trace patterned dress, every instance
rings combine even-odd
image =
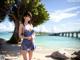
[[[21,45],[21,49],[24,50],[29,51],[33,51],[34,49],[34,44],[32,40],[24,39],[23,40]],[[29,31],[29,27],[31,26],[26,27],[28,26],[26,24],[24,31],[24,35],[25,37],[32,36],[32,35],[34,32],[34,30]]]

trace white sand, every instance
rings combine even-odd
[[[32,60],[54,60],[50,58],[46,58],[45,56],[50,55],[52,51],[49,50],[49,49],[41,47],[37,47],[33,53],[33,55]],[[20,60],[23,60],[22,57],[23,56],[20,56]]]
[[[59,51],[63,53],[63,52],[67,52],[67,56],[70,57],[71,54],[75,51],[79,50],[80,49],[67,48],[61,48],[57,49],[53,48],[55,49],[49,48],[48,48],[41,46],[37,46],[37,47],[34,52],[33,55],[32,60],[54,60],[51,58],[44,57],[51,54],[52,52]],[[12,47],[9,45],[5,45],[6,48],[6,46],[9,47],[8,51],[9,54],[9,50],[10,51],[9,49],[12,49],[11,51],[15,51],[10,53],[13,55],[14,56],[12,56],[8,54],[6,55],[5,58],[12,60],[23,60],[22,56],[19,54],[18,48],[20,46],[17,45],[11,45],[14,47]],[[18,55],[16,56],[12,53],[18,53]],[[15,46],[19,46],[17,47]]]

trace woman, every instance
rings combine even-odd
[[[26,60],[28,60],[29,57],[29,60],[31,60],[33,51],[34,50],[34,46],[33,41],[35,32],[34,34],[34,32],[33,27],[30,21],[31,21],[32,15],[30,12],[27,12],[23,15],[23,19],[21,24],[20,22],[19,31],[19,36],[22,40],[23,39],[21,46],[21,54],[23,55],[23,59]],[[28,58],[27,56],[28,53]]]

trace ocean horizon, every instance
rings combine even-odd
[[[42,46],[48,48],[76,48],[80,49],[80,39],[68,37],[54,36],[36,36],[35,41],[35,45],[38,46]],[[6,41],[10,39],[12,35],[12,33],[10,32],[1,32],[0,34],[0,38],[2,38],[6,40]]]

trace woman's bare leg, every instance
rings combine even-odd
[[[33,59],[32,58],[33,51],[28,51],[29,56],[29,60]]]
[[[23,50],[22,49],[21,53],[23,57],[24,60],[28,60],[27,57],[27,51]]]

